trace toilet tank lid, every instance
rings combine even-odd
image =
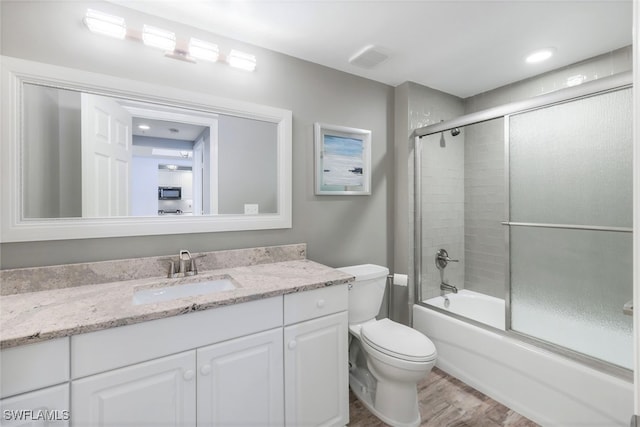
[[[363,264],[361,265],[349,266],[338,268],[336,269],[338,270],[351,275],[355,276],[356,281],[372,279],[388,276],[389,272],[387,267],[380,266],[372,264]]]

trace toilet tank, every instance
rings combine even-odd
[[[389,273],[388,268],[371,264],[360,265],[337,268],[343,272],[355,276],[355,281],[349,292],[348,314],[349,320],[349,324],[360,324],[373,319],[378,315],[381,306],[385,291],[387,277]]]

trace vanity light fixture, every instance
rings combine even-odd
[[[174,51],[176,43],[176,38],[175,33],[145,24],[143,28],[142,38],[145,45],[158,48],[167,51]]]
[[[526,58],[526,63],[537,63],[542,62],[552,57],[555,52],[555,48],[544,48],[546,49],[541,49],[531,53]]]
[[[140,130],[149,130],[150,128],[150,126],[145,124],[139,124],[138,127]]]
[[[117,16],[108,14],[88,8],[85,17],[83,21],[90,31],[99,34],[120,39],[124,39],[126,34],[126,27],[124,18]]]
[[[256,67],[256,60],[255,56],[247,53],[236,50],[231,50],[230,54],[228,58],[228,62],[230,66],[248,71],[254,71]]]
[[[191,37],[189,44],[189,55],[194,58],[212,62],[218,61],[219,55],[218,45],[211,43],[198,39]]]
[[[195,63],[196,59],[211,62],[224,62],[233,67],[248,71],[255,71],[257,63],[255,55],[232,49],[229,55],[221,59],[218,45],[193,37],[189,38],[188,49],[181,48],[186,46],[186,41],[181,40],[179,44],[175,33],[150,25],[144,24],[141,39],[145,45],[165,50],[165,56],[187,62]],[[88,8],[83,20],[85,24],[92,32],[122,39],[128,36],[124,18],[108,14]],[[140,41],[140,32],[137,30],[128,32],[130,39]],[[175,45],[181,46],[178,50]]]

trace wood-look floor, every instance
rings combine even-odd
[[[418,395],[422,422],[420,427],[495,427],[499,426],[518,427],[537,427],[537,424],[497,402],[437,368],[434,368],[426,378],[418,384]],[[357,399],[350,391],[350,427],[382,427],[387,425],[370,413]]]

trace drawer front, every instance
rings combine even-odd
[[[266,299],[206,310],[178,316],[155,320],[73,336],[71,340],[71,353],[72,357],[71,374],[74,379],[188,350],[218,342],[282,326],[282,296]]]
[[[0,423],[1,427],[24,427],[28,426],[33,427],[39,426],[52,427],[68,427],[70,418],[69,395],[69,383],[64,384],[18,395],[10,398],[0,400],[0,413],[2,417]]]
[[[313,290],[284,295],[284,317],[285,325],[296,323],[307,320],[346,310],[348,309],[348,284],[343,284]]]
[[[69,380],[69,338],[59,338],[38,343],[0,350],[0,398],[2,398],[62,383]]]

